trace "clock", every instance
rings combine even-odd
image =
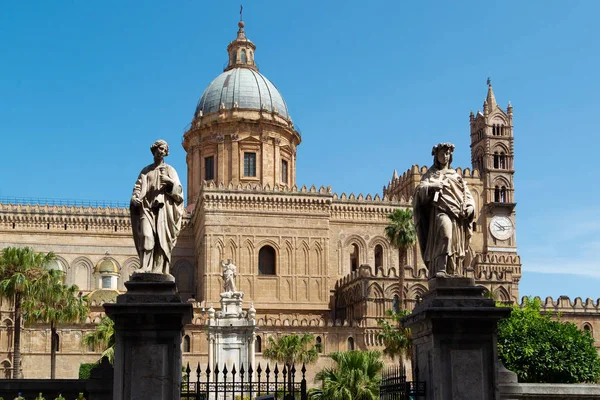
[[[510,218],[503,216],[496,216],[491,219],[489,227],[491,233],[493,237],[499,240],[503,241],[509,239],[513,234],[514,230],[514,226]]]

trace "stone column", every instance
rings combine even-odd
[[[461,400],[466,399],[499,400],[497,377],[497,338],[496,334],[497,322],[510,314],[511,309],[507,307],[496,307],[493,299],[482,297],[486,288],[475,286],[473,278],[434,278],[429,281],[429,291],[424,294],[422,301],[415,306],[413,313],[403,319],[404,325],[412,330],[414,368],[414,380],[426,382],[426,398],[432,400]]]
[[[116,304],[104,304],[105,312],[115,323],[115,348],[113,400],[145,400],[149,399],[164,400],[179,399],[180,395],[182,355],[181,350],[181,342],[184,325],[192,322],[192,304],[183,303],[177,294],[173,276],[158,274],[144,273],[132,275],[131,280],[125,283],[128,291],[124,294],[118,296]]]

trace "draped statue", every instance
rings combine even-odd
[[[474,201],[465,181],[451,166],[454,145],[450,143],[441,143],[433,147],[434,164],[423,176],[415,191],[413,202],[415,224],[422,257],[430,273],[430,277],[441,276],[464,275],[466,268],[470,266],[473,258],[470,242],[472,234],[472,222],[475,217],[475,206]]]
[[[131,219],[133,236],[141,267],[139,272],[145,272],[169,274],[172,252],[175,245],[180,231],[184,210],[183,192],[181,183],[174,168],[164,162],[164,158],[169,154],[169,148],[167,142],[163,140],[158,140],[151,147],[151,151],[154,157],[154,162],[142,169],[135,183],[130,203]]]

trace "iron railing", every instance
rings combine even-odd
[[[425,389],[425,382],[416,381],[412,382],[406,380],[406,369],[402,366],[394,366],[382,371],[382,381],[380,387],[380,400],[399,400],[424,399],[426,394]],[[418,378],[418,374],[416,374],[417,380]]]
[[[217,365],[212,372],[208,365],[203,371],[199,362],[194,375],[188,362],[183,378],[181,389],[181,400],[188,400],[238,400],[253,399],[257,396],[268,395],[274,395],[276,399],[308,400],[305,375],[306,369],[303,363],[301,370],[301,378],[299,382],[296,381],[296,369],[293,364],[290,369],[285,365],[281,371],[276,363],[272,371],[267,363],[264,371],[259,363],[255,371],[250,363],[246,369],[242,363],[238,370],[234,364],[228,369],[226,364],[220,371]]]

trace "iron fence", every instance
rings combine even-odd
[[[380,400],[400,400],[425,399],[425,382],[415,381],[406,381],[406,369],[401,366],[394,366],[382,371],[382,381],[380,387]],[[418,373],[416,370],[416,376],[418,380]]]
[[[194,375],[188,362],[182,381],[181,392],[181,400],[244,400],[253,399],[257,396],[268,395],[274,395],[276,399],[307,400],[307,389],[305,376],[306,370],[304,363],[300,371],[301,379],[296,381],[296,369],[294,365],[289,368],[285,365],[281,371],[276,363],[272,371],[268,363],[264,371],[259,363],[255,371],[250,363],[246,369],[243,364],[238,368],[233,364],[230,371],[225,364],[220,371],[217,365],[212,372],[209,366],[203,371],[199,362]]]

